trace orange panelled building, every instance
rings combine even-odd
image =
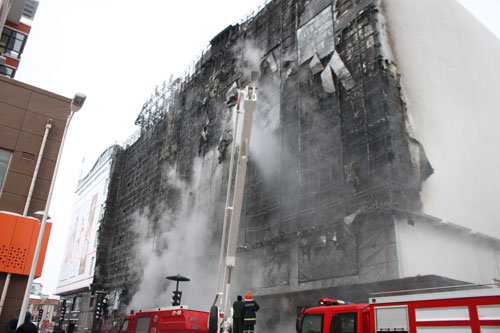
[[[2,231],[0,235],[0,272],[24,275],[29,275],[40,231],[40,221],[34,218],[21,216],[7,212],[0,212],[0,225]],[[41,276],[42,270],[51,229],[53,223],[47,222],[45,229],[37,266],[35,273],[35,278]]]
[[[67,118],[70,111],[71,99],[10,79],[0,75],[0,212],[6,212],[0,215],[0,294],[6,291],[3,307],[0,305],[0,327],[4,328],[8,321],[16,316],[21,307],[36,246],[40,225],[39,221],[32,217],[37,211],[44,211]],[[43,243],[35,276],[41,276],[51,225],[47,223],[44,234]],[[48,133],[44,151],[41,155],[42,142],[47,130],[47,124],[50,120],[52,127]],[[35,173],[37,161],[40,156],[39,172]],[[30,185],[34,181],[33,194],[29,195]]]

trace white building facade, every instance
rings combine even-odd
[[[75,198],[71,216],[71,223],[68,236],[56,291],[62,298],[67,300],[68,307],[65,325],[68,332],[83,332],[91,330],[93,323],[93,312],[95,308],[96,298],[91,292],[91,287],[94,277],[100,220],[104,211],[115,153],[119,147],[112,146],[105,151],[100,156],[89,173],[79,181],[78,187],[75,193]]]
[[[424,182],[421,194],[423,206],[421,214],[395,221],[400,275],[404,277],[433,274],[453,279],[475,283],[491,283],[500,277],[500,211],[497,206],[500,195],[500,160],[498,152],[500,145],[500,100],[498,96],[500,84],[500,40],[476,20],[455,0],[386,0],[381,2],[388,47],[386,58],[392,65],[393,72],[400,77],[402,95],[407,109],[407,128],[410,135],[421,144],[435,172]]]

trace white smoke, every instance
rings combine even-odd
[[[258,48],[252,40],[245,40],[240,43],[237,43],[234,49],[235,53],[239,55],[242,62],[240,64],[240,70],[243,75],[244,79],[251,77],[252,72],[259,72],[261,63],[264,55],[264,50]]]
[[[137,291],[132,299],[129,309],[136,309],[164,306],[170,306],[171,298],[171,292],[176,288],[176,281],[165,280],[167,276],[179,274],[192,279],[188,282],[180,282],[179,288],[183,293],[181,302],[191,308],[207,311],[215,295],[217,262],[210,254],[218,252],[210,249],[214,246],[218,249],[218,244],[210,244],[211,234],[209,227],[210,209],[216,184],[220,183],[221,173],[221,168],[217,161],[217,154],[211,150],[204,158],[195,158],[193,165],[191,182],[188,183],[176,176],[175,169],[170,170],[168,177],[169,186],[176,189],[180,196],[178,207],[174,209],[165,207],[157,223],[158,229],[148,232],[148,212],[135,215],[134,226],[137,239],[135,247],[136,259],[136,265],[142,278]]]
[[[286,150],[282,147],[279,136],[276,133],[280,126],[280,78],[278,68],[274,68],[277,72],[273,73],[272,66],[267,62],[267,58],[275,59],[272,53],[266,55],[265,51],[256,46],[254,42],[249,40],[245,40],[237,45],[236,50],[240,55],[242,62],[240,68],[243,80],[257,79],[257,77],[262,76],[257,82],[253,82],[257,88],[257,107],[255,112],[250,143],[251,155],[250,159],[257,167],[264,178],[265,184],[272,184],[276,181],[279,171],[280,155],[283,159],[284,154],[289,155]],[[262,70],[267,70],[267,73],[263,76]]]
[[[137,239],[134,246],[136,257],[135,268],[141,277],[140,282],[128,308],[135,310],[154,307],[169,306],[171,301],[171,293],[175,288],[175,282],[167,280],[167,276],[180,274],[192,280],[188,282],[180,282],[179,289],[183,292],[182,304],[194,309],[207,311],[215,298],[218,257],[220,243],[211,244],[210,218],[213,214],[208,210],[213,206],[214,190],[220,191],[223,165],[218,164],[217,154],[214,150],[194,160],[191,179],[189,183],[177,176],[175,168],[168,172],[168,187],[175,189],[180,198],[176,208],[162,207],[162,214],[156,214],[147,210],[134,215],[133,231]],[[260,80],[258,84],[258,98],[252,131],[251,146],[251,159],[263,176],[266,183],[275,183],[279,172],[280,155],[289,154],[281,148],[280,138],[275,133],[279,127],[280,97],[279,73],[267,73],[266,80]],[[252,78],[252,72],[260,72],[264,52],[256,47],[251,42],[247,41],[239,45],[239,52],[243,77]],[[157,222],[152,221],[154,215],[160,215]]]

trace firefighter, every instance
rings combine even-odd
[[[243,331],[244,324],[243,317],[243,305],[242,296],[238,295],[236,300],[233,304],[233,333],[242,333]]]
[[[246,298],[243,304],[244,329],[243,333],[253,333],[254,331],[254,327],[256,323],[256,313],[260,308],[256,301],[252,299],[252,295],[251,293],[247,293],[245,297]]]

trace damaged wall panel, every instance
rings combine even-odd
[[[279,163],[262,166],[260,158],[271,160],[254,145],[255,157],[249,168],[240,240],[252,249],[304,232],[316,227],[327,230],[355,211],[363,210],[365,215],[391,207],[397,197],[405,207],[410,205],[395,194],[415,190],[392,177],[399,161],[403,166],[410,163],[405,152],[403,132],[394,130],[404,126],[398,115],[400,106],[387,99],[387,90],[395,90],[392,95],[398,96],[397,86],[377,63],[375,44],[363,42],[375,38],[376,12],[373,8],[362,12],[339,35],[337,47],[334,42],[333,12],[343,11],[346,16],[345,2],[338,1],[335,10],[325,2],[317,2],[274,1],[252,19],[238,26],[231,26],[212,40],[210,52],[202,58],[203,66],[170,93],[163,109],[156,103],[149,118],[155,121],[145,126],[143,136],[126,152],[131,156],[125,161],[120,197],[122,231],[112,237],[111,243],[118,243],[127,237],[127,214],[148,208],[150,216],[147,228],[154,234],[159,216],[156,207],[163,205],[176,207],[179,193],[168,185],[168,173],[173,167],[177,176],[189,182],[192,178],[193,159],[218,148],[220,160],[227,167],[228,156],[221,147],[229,114],[222,98],[233,83],[243,84],[257,73],[261,107],[256,115],[260,136],[268,136],[266,150],[271,150],[273,158],[279,157]],[[313,250],[294,245],[302,253],[297,278],[300,283],[355,274],[358,270],[357,256],[332,250],[316,257]],[[223,190],[213,197],[214,240],[220,236]],[[330,270],[309,260],[326,257],[344,266],[339,270]],[[104,284],[116,285],[124,281],[123,274],[115,277],[116,273],[108,273]],[[129,253],[116,253],[111,260],[118,265],[123,263]],[[290,28],[296,25],[296,18],[311,15],[295,33]],[[343,244],[352,244],[348,252],[353,253],[357,243],[355,234],[348,237],[352,242],[340,239]],[[250,283],[257,290],[272,286],[274,280],[279,284],[281,279],[271,279],[264,285]],[[293,15],[294,10],[305,10],[314,5],[306,14]],[[369,147],[376,142],[378,146],[374,156]],[[360,70],[364,63],[374,64],[364,71]],[[305,62],[312,58],[318,64],[311,66]],[[396,152],[394,142],[403,142]],[[268,17],[281,18],[272,24]],[[133,281],[139,277],[133,275],[126,281]],[[324,71],[311,70],[321,65]],[[408,200],[419,196],[416,191]],[[413,170],[408,165],[404,172]]]
[[[323,58],[334,50],[334,35],[332,9],[329,5],[303,26],[297,30],[298,63],[301,65],[312,57],[317,54],[321,58]]]
[[[421,209],[420,193],[422,182],[433,172],[423,150],[407,134],[405,112],[398,79],[380,56],[379,11],[375,1],[274,0],[248,21],[229,27],[216,36],[191,75],[164,86],[163,103],[149,103],[140,118],[143,131],[141,138],[126,150],[116,200],[103,226],[114,230],[103,234],[99,265],[100,270],[94,286],[106,289],[123,288],[129,291],[122,299],[121,310],[132,301],[143,272],[130,266],[132,250],[123,248],[123,242],[133,242],[132,213],[140,212],[147,217],[140,227],[151,233],[155,252],[169,252],[168,244],[156,243],[155,235],[163,228],[162,215],[166,210],[174,216],[182,204],[183,187],[173,187],[172,176],[181,184],[200,183],[198,190],[187,187],[189,205],[200,204],[209,226],[204,235],[217,245],[221,236],[231,139],[232,101],[226,101],[226,94],[237,86],[257,84],[259,97],[255,117],[239,238],[240,245],[233,287],[235,291],[251,290],[271,304],[281,297],[311,297],[321,290],[342,286],[346,295],[359,296],[358,284],[365,284],[364,293],[377,288],[380,282],[401,278],[397,252],[395,216]],[[203,262],[216,263],[218,253],[211,248],[199,255]],[[198,198],[204,187],[210,187],[209,195]],[[199,179],[199,174],[210,174],[209,179]],[[415,160],[416,146],[421,150]]]

